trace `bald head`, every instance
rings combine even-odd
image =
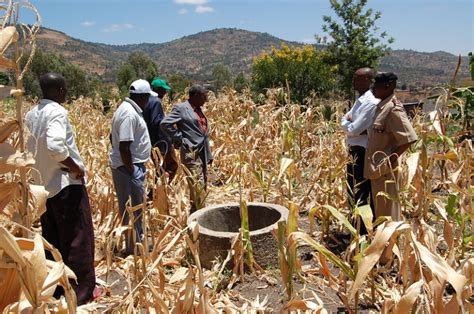
[[[201,85],[194,85],[189,89],[188,96],[189,94],[189,98],[188,100],[190,104],[197,107],[201,107],[207,101],[207,97],[208,91],[206,88]]]
[[[372,83],[372,81],[375,75],[375,71],[373,69],[366,67],[362,68],[359,68],[359,69],[355,71],[353,79],[353,87],[359,94],[360,95],[364,94],[365,92],[369,90]]]
[[[55,73],[46,73],[40,77],[39,81],[43,96],[43,98],[52,100],[58,103],[63,103],[65,100],[67,91],[65,78],[61,74]]]
[[[363,67],[365,68],[359,68],[355,73],[356,76],[363,76],[367,77],[371,79],[373,79],[375,75],[375,71],[372,69],[368,67]]]

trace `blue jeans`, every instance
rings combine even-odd
[[[112,175],[119,206],[119,211],[122,223],[122,225],[129,225],[129,216],[126,210],[127,201],[130,199],[130,206],[134,207],[135,206],[144,203],[144,185],[146,170],[143,163],[134,164],[134,170],[132,175],[129,174],[124,165],[115,169],[112,167]],[[141,214],[142,214],[142,209],[134,211],[134,217],[135,241],[133,241],[133,237],[128,231],[125,236],[126,242],[126,252],[129,254],[133,253],[134,242],[140,242],[143,234]]]

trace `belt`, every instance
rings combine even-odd
[[[349,150],[365,150],[366,148],[362,146],[354,145],[349,145]]]

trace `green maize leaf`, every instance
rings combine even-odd
[[[351,267],[340,258],[323,246],[318,243],[312,238],[308,234],[301,232],[297,231],[290,234],[288,238],[288,247],[296,247],[298,241],[302,241],[310,245],[319,252],[324,255],[324,257],[331,261],[335,265],[345,274],[351,279],[355,279],[355,274]]]
[[[278,224],[277,237],[278,241],[279,255],[279,260],[280,272],[288,297],[291,298],[293,291],[292,278],[292,274],[290,271],[288,263],[285,252],[285,243],[286,223],[283,221],[279,221]]]
[[[448,197],[448,201],[445,208],[449,216],[449,217],[454,218],[456,217],[456,208],[455,208],[457,201],[457,195],[455,194],[450,194]]]
[[[373,230],[373,213],[371,208],[370,205],[363,205],[365,206],[356,207],[355,212],[354,210],[354,215],[361,217],[362,220],[367,229],[371,234]]]
[[[344,225],[351,233],[354,237],[357,233],[357,231],[348,220],[340,211],[333,207],[329,205],[324,205],[324,208],[328,209],[332,216],[334,217]]]
[[[245,201],[242,201],[240,205],[241,213],[241,226],[244,250],[245,250],[247,258],[247,262],[249,266],[253,265],[254,261],[253,254],[252,243],[251,245],[249,226],[248,209],[247,205]]]

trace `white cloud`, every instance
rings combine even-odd
[[[200,14],[205,13],[209,13],[214,11],[214,8],[213,8],[209,6],[205,6],[199,5],[195,8],[195,12]]]
[[[201,5],[205,4],[209,2],[208,0],[174,0],[175,3],[180,4],[200,5]]]
[[[102,30],[107,33],[112,32],[116,32],[126,30],[134,29],[135,27],[134,25],[127,23],[123,24],[113,24],[110,26]]]
[[[195,6],[194,11],[196,13],[200,14],[214,12],[214,8],[207,4],[211,1],[207,0],[173,0],[175,4],[184,5],[190,5]],[[182,9],[177,12],[180,14],[187,14],[189,10],[185,9]]]
[[[94,21],[86,21],[88,20],[85,21],[79,24],[82,26],[86,27],[90,27],[96,24],[96,22]]]

